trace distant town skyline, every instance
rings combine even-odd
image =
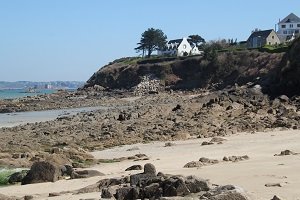
[[[275,29],[275,24],[292,12],[300,17],[300,1],[294,1],[288,0],[283,3],[268,0],[262,1],[255,0],[249,1],[191,0],[187,2],[176,0],[168,0],[162,1],[158,0],[146,1],[137,0],[123,1],[115,0],[105,1],[91,0],[87,1],[79,0],[47,0],[43,1],[35,0],[0,0],[0,81],[41,81],[72,80],[85,81],[102,66],[115,59],[123,57],[140,55],[134,49],[141,36],[142,32],[151,27],[160,29],[171,39],[178,39],[193,34],[200,34],[206,41],[233,38],[239,41],[247,39],[255,28],[262,29]]]

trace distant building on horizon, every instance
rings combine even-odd
[[[186,38],[181,38],[183,39],[170,40],[163,49],[158,50],[158,55],[165,55],[176,56],[195,55],[199,55],[203,52],[199,50],[197,46],[192,43],[191,40],[190,40]]]
[[[294,36],[300,35],[300,18],[296,15],[293,13],[290,14],[282,20],[279,21],[278,25],[278,29],[277,33],[281,42],[285,42],[289,40]]]
[[[250,48],[259,48],[265,45],[275,45],[280,44],[280,40],[278,36],[274,30],[272,29],[268,30],[266,30],[260,31],[262,30],[257,30],[253,31],[249,38],[248,37],[247,43],[247,47]]]

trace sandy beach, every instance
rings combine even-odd
[[[49,193],[54,192],[59,192],[76,190],[95,183],[101,179],[109,177],[118,177],[134,173],[138,173],[139,171],[124,172],[127,167],[137,164],[153,163],[159,171],[170,174],[195,175],[209,180],[213,183],[222,185],[231,184],[244,188],[249,195],[255,199],[260,200],[268,200],[277,195],[284,199],[291,200],[298,200],[300,195],[299,187],[300,187],[300,155],[274,156],[284,150],[290,150],[294,152],[300,152],[300,131],[272,131],[274,132],[258,133],[253,134],[247,133],[242,133],[226,137],[227,141],[222,144],[217,144],[205,146],[201,146],[202,141],[209,141],[209,138],[203,139],[194,139],[172,142],[175,146],[165,147],[165,142],[156,142],[144,144],[127,145],[101,151],[92,152],[95,158],[108,159],[116,158],[133,155],[137,153],[143,153],[150,157],[150,160],[142,161],[125,161],[113,163],[107,163],[94,166],[93,168],[107,175],[100,177],[95,177],[86,179],[72,180],[63,180],[52,183],[33,184],[22,186],[19,185],[0,188],[0,193],[5,195],[21,197],[25,195],[33,195],[35,199],[70,199],[93,198],[100,198],[100,193],[93,193],[77,195],[65,194],[67,195],[56,197],[48,197]],[[200,157],[204,157],[221,160],[218,164],[196,168],[182,168],[186,163],[192,161],[197,161]],[[223,157],[234,155],[239,156],[244,155],[248,155],[251,159],[238,162],[225,162],[221,161]],[[275,184],[279,183],[282,187],[265,187],[267,183]],[[127,150],[136,146],[139,150],[127,151]]]

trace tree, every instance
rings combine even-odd
[[[200,42],[201,43],[205,43],[205,39],[198,35],[190,35],[188,39],[190,39],[191,42],[196,46],[198,46]]]
[[[150,57],[153,51],[158,50],[164,48],[167,42],[167,37],[163,32],[163,31],[159,29],[149,28],[149,29],[145,31],[142,35],[139,43],[137,43],[138,45],[139,46],[134,49],[138,51],[143,51],[143,56],[146,51],[148,52],[147,57]]]

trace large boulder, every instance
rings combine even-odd
[[[21,183],[22,185],[35,183],[50,182],[54,182],[58,180],[61,175],[61,170],[57,165],[44,161],[40,162],[37,162],[33,164],[30,170],[27,174],[23,179]]]
[[[144,165],[144,172],[145,174],[149,174],[156,175],[156,169],[154,165],[150,163],[148,163]]]

